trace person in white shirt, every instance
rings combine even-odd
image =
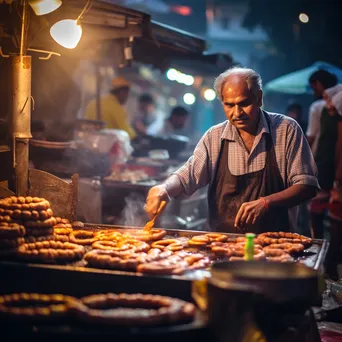
[[[314,157],[316,152],[319,138],[320,134],[320,125],[321,115],[325,105],[325,101],[321,99],[325,90],[334,86],[337,84],[337,77],[333,74],[325,70],[319,70],[310,75],[309,82],[310,86],[314,92],[315,97],[319,99],[312,103],[309,110],[309,118],[308,125],[306,133],[307,139],[312,150]]]
[[[132,123],[135,130],[138,135],[149,135],[153,136],[157,134],[161,130],[163,126],[163,119],[161,115],[157,112],[155,103],[154,99],[151,95],[146,93],[139,96],[138,103],[138,112]]]
[[[186,108],[179,106],[175,106],[172,110],[170,115],[169,118],[165,120],[163,126],[157,133],[157,135],[184,135],[184,130],[186,127],[189,117],[190,113],[189,112]]]

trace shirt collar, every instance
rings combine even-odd
[[[222,139],[234,141],[236,140],[238,136],[238,132],[235,126],[233,126],[228,120],[227,123],[222,133],[221,138]],[[261,135],[265,133],[270,135],[269,127],[263,110],[260,110],[260,119],[258,125],[257,133],[256,136]]]

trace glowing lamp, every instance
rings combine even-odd
[[[54,11],[59,8],[62,4],[62,0],[29,0],[29,4],[37,16],[48,14]]]
[[[70,19],[66,19],[57,22],[50,28],[50,33],[53,39],[59,44],[67,49],[71,49],[75,48],[78,44],[82,36],[82,28],[78,21]]]
[[[195,103],[196,99],[195,95],[191,93],[186,93],[185,95],[184,93],[183,99],[184,103],[188,105],[191,105]]]
[[[206,89],[204,92],[204,98],[208,101],[212,101],[216,98],[216,94],[214,90],[209,88],[210,89]]]

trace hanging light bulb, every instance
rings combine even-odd
[[[70,19],[66,19],[57,22],[50,28],[50,33],[52,37],[57,43],[66,48],[71,49],[75,48],[78,44],[82,36],[82,28],[78,21]]]
[[[29,3],[31,7],[37,16],[39,16],[47,14],[52,12],[59,8],[62,4],[62,0],[30,0]]]

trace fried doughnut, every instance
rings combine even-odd
[[[93,231],[79,230],[75,230],[70,233],[69,238],[72,243],[74,243],[82,245],[90,245],[97,241],[96,237],[96,233],[92,232]]]
[[[75,298],[57,294],[48,295],[31,293],[14,293],[0,296],[0,315],[3,317],[9,317],[14,318],[48,320],[64,317],[69,313],[71,309],[75,309],[77,306],[77,302]]]
[[[3,238],[8,239],[22,237],[25,235],[26,231],[25,232],[25,227],[19,224],[15,223],[8,223],[2,222],[4,223],[0,223],[0,238]]]
[[[55,217],[57,224],[70,224],[70,221],[68,219],[59,217]]]
[[[127,240],[122,240],[117,242],[113,241],[97,241],[92,244],[92,248],[95,249],[110,250],[118,253],[118,256],[122,255],[126,255],[135,252],[147,252],[150,248],[150,246],[146,243],[142,241],[131,239]]]
[[[42,220],[32,221],[26,221],[25,224],[26,228],[30,227],[37,228],[48,228],[53,227],[56,225],[56,221],[54,217],[52,217],[48,219],[43,221]]]
[[[4,209],[0,207],[0,216],[12,216],[13,214],[13,210],[8,209]]]
[[[278,244],[272,244],[268,246],[267,247],[267,248],[272,249],[281,249],[285,251],[285,252],[289,254],[293,254],[300,253],[304,251],[304,245],[300,244],[286,243],[282,243]]]
[[[45,236],[26,236],[25,239],[25,243],[32,243],[44,241],[56,240],[56,236],[52,235],[47,235]]]
[[[142,229],[128,229],[124,231],[124,232],[128,234],[141,241],[148,242],[160,240],[166,235],[166,231],[161,229],[152,229],[148,231],[146,231]]]
[[[312,244],[312,239],[296,233],[284,232],[267,232],[258,235],[258,239],[260,240],[263,245],[277,244],[282,243],[300,243],[304,245],[306,247]]]
[[[199,236],[194,236],[188,241],[188,245],[190,246],[197,247],[206,247],[209,243],[210,245],[211,240],[209,236],[203,235],[197,235]]]
[[[60,229],[58,223],[55,227],[54,225],[54,234],[57,235],[62,235],[69,236],[69,234],[73,232],[73,229],[71,228],[67,228],[61,227]]]
[[[229,257],[229,261],[233,261],[244,260],[245,251],[244,248],[239,247],[237,248],[232,248],[227,254]],[[266,257],[265,253],[262,249],[254,248],[254,252],[253,259],[256,260],[264,260]]]
[[[0,215],[0,222],[11,223],[13,222],[11,216],[7,215]]]
[[[43,198],[33,197],[19,197],[11,196],[0,200],[0,208],[14,210],[18,209],[21,210],[36,210],[38,211],[42,210],[46,210],[50,208],[50,204],[47,200]]]
[[[123,270],[131,270],[135,271],[137,266],[142,263],[152,262],[153,261],[158,260],[169,257],[173,253],[170,251],[165,251],[163,252],[158,249],[150,249],[147,253],[143,252],[137,253],[132,253],[125,255],[118,256],[118,254],[116,251],[104,250],[93,250],[87,253],[83,258],[88,262],[88,266],[91,266],[99,268],[120,269]]]
[[[151,246],[153,248],[157,248],[163,250],[165,249],[173,251],[178,251],[183,249],[184,248],[183,244],[179,241],[175,239],[164,239],[166,240],[161,240],[153,242]]]
[[[54,228],[26,228],[26,236],[32,236],[37,237],[42,236],[53,235],[54,230],[52,229]]]
[[[217,233],[206,233],[208,234],[203,235],[209,237],[210,241],[211,242],[215,242],[213,241],[219,242],[223,242],[227,241],[228,237],[228,236],[223,234]]]
[[[23,244],[24,244],[25,241],[24,238],[20,237],[19,238],[5,239],[0,239],[0,248],[3,249],[11,248],[15,248]]]
[[[162,325],[172,323],[189,321],[193,320],[195,313],[195,308],[193,304],[181,300],[163,296],[155,295],[133,294],[109,294],[103,295],[94,295],[82,298],[81,302],[85,305],[86,309],[79,312],[79,315],[82,321],[98,324],[103,324],[129,326],[151,326]]]
[[[71,224],[73,229],[84,229],[84,223],[80,221],[73,221]]]
[[[18,249],[18,254],[21,258],[31,260],[35,260],[43,262],[51,262],[62,261],[60,262],[72,261],[81,259],[85,251],[83,246],[78,245],[67,242],[63,242],[57,241],[51,240],[53,241],[45,241],[32,243],[28,243],[21,245]]]
[[[231,243],[223,242],[214,242],[210,244],[211,250],[211,251],[216,254],[226,254],[227,251],[230,251],[232,245]]]
[[[97,232],[96,231],[96,236],[97,240],[101,240],[112,241],[122,240],[124,237],[122,233],[112,230],[101,230]],[[132,238],[131,234],[130,236],[129,234],[129,238]]]

